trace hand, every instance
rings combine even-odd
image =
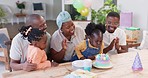
[[[119,44],[119,38],[117,36],[115,43],[115,47],[118,51],[120,47]]]
[[[82,60],[87,59],[85,57],[81,57],[80,60]]]
[[[53,67],[57,67],[59,64],[55,62],[51,62],[51,66]]]
[[[36,70],[37,66],[37,64],[33,63],[29,63],[27,60],[23,65],[23,70],[27,71],[31,71]]]
[[[117,38],[113,39],[109,46],[110,50],[112,50],[115,44],[116,40],[116,39]]]
[[[95,56],[89,56],[88,59],[94,60],[95,58]]]
[[[65,38],[62,42],[62,47],[65,51],[67,48],[67,42]]]

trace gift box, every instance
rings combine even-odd
[[[139,40],[140,36],[140,28],[132,27],[128,27],[130,28],[126,28],[125,33],[126,31],[126,36],[128,40],[137,40],[135,41]]]

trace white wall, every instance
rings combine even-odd
[[[148,0],[118,0],[118,5],[120,5],[121,11],[124,12],[133,12],[133,26],[141,28],[143,30],[148,30],[148,7],[147,9],[148,5]]]
[[[56,20],[56,18],[58,15],[62,10],[62,0],[53,0],[53,15],[51,16],[53,16],[52,20]]]
[[[53,19],[52,15],[53,17],[53,0],[19,0],[20,1],[20,2],[25,1],[26,3],[26,9],[24,11],[25,13],[30,14],[31,14],[32,10],[31,12],[31,4],[37,2],[47,3],[46,4],[47,9],[46,7],[46,9],[47,13],[46,11],[47,15],[46,18],[47,16],[47,20],[52,19]],[[16,8],[16,3],[18,0],[5,0],[0,0],[0,4],[4,4],[9,5],[12,9],[14,13],[18,13],[19,12],[17,6]]]
[[[92,0],[92,4],[91,8],[96,10],[97,12],[104,4],[104,0]]]
[[[20,1],[20,2],[25,1],[26,3],[26,9],[24,11],[25,13],[30,14],[31,14],[32,10],[31,12],[31,4],[35,2],[39,2],[46,3],[46,7],[48,7],[46,9],[47,13],[46,11],[47,15],[47,20],[55,20],[57,16],[59,13],[60,12],[62,11],[62,0],[19,0]],[[18,0],[5,0],[0,0],[0,4],[4,4],[9,5],[12,9],[14,13],[18,13],[19,11],[17,7],[16,8],[16,3]],[[101,7],[103,6],[104,0],[92,0],[93,4],[92,2],[92,8],[96,10],[97,10]]]

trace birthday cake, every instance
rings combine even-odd
[[[106,54],[99,54],[96,56],[96,60],[93,62],[93,66],[99,68],[111,68],[112,66],[112,65],[110,61],[109,56]]]

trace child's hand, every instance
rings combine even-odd
[[[85,57],[81,57],[80,60],[82,60],[87,59]]]
[[[62,47],[65,51],[67,48],[67,42],[65,38],[62,42]]]
[[[94,60],[95,58],[95,56],[89,56],[88,59]]]

